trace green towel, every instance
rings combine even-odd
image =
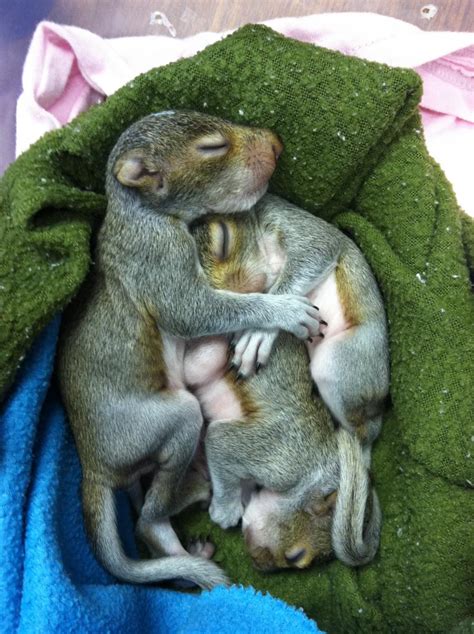
[[[374,477],[385,516],[380,551],[372,565],[356,571],[335,562],[310,570],[263,575],[253,570],[238,531],[223,532],[210,524],[205,513],[189,512],[180,529],[187,534],[210,533],[218,545],[219,558],[234,580],[260,588],[301,607],[329,632],[445,632],[468,620],[472,588],[473,551],[467,522],[474,517],[473,495],[468,490],[473,481],[474,435],[469,399],[474,357],[472,337],[473,312],[468,270],[474,253],[473,226],[458,208],[451,187],[426,150],[417,110],[421,89],[419,77],[409,70],[394,69],[287,39],[262,26],[247,26],[195,56],[141,76],[63,129],[47,134],[9,168],[0,184],[0,301],[2,305],[0,340],[0,384],[5,391],[33,338],[77,291],[91,263],[90,240],[105,209],[104,174],[106,158],[120,132],[138,118],[152,111],[182,108],[202,110],[234,120],[275,129],[284,140],[285,150],[271,184],[272,191],[335,223],[356,240],[375,272],[386,302],[390,328],[392,404],[374,452]]]

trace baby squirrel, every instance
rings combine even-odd
[[[261,266],[268,269],[266,288],[267,293],[292,293],[305,295],[320,308],[322,331],[308,346],[312,375],[321,396],[338,422],[349,431],[357,434],[367,449],[365,457],[370,458],[370,446],[380,432],[382,417],[389,391],[389,356],[386,318],[383,302],[372,272],[361,252],[350,239],[334,226],[276,196],[268,194],[257,203],[253,221],[256,225],[254,235],[260,235],[260,255],[246,266],[254,277]],[[256,332],[248,331],[237,337],[233,362],[243,377],[248,376],[267,363],[277,332],[266,329]],[[270,260],[268,265],[257,258]],[[213,280],[219,289],[220,279]]]
[[[324,296],[320,314],[330,319],[323,342],[308,344],[313,374],[319,348],[332,346],[325,354],[328,381],[334,386],[335,398],[349,394],[348,411],[362,401],[367,406],[362,420],[347,419],[355,428],[337,430],[321,400],[314,396],[306,348],[289,335],[280,334],[264,370],[242,382],[235,368],[227,368],[227,337],[214,337],[188,342],[185,360],[185,379],[198,399],[209,423],[205,444],[213,491],[210,517],[223,528],[237,524],[243,513],[242,481],[253,480],[264,489],[253,495],[243,517],[244,532],[254,561],[260,568],[305,567],[315,559],[327,558],[333,551],[347,565],[361,565],[371,560],[378,548],[381,516],[377,497],[369,479],[368,466],[371,443],[380,424],[370,414],[385,396],[389,380],[385,372],[388,356],[383,307],[376,283],[364,258],[348,238],[326,223],[274,196],[266,196],[246,217],[218,216],[197,224],[192,228],[204,270],[215,287],[242,292],[268,292],[285,281],[296,282],[313,298]],[[367,367],[366,350],[379,357]],[[351,373],[355,367],[360,373],[351,386]],[[347,338],[353,347],[343,347]],[[359,436],[366,446],[364,456]]]
[[[65,318],[59,350],[59,373],[61,389],[82,465],[82,496],[86,527],[98,558],[111,573],[124,581],[145,583],[181,577],[207,588],[227,581],[224,574],[215,564],[202,558],[185,556],[136,561],[126,556],[117,531],[114,489],[136,491],[141,475],[154,474],[141,509],[136,531],[152,550],[159,550],[158,529],[175,506],[174,496],[195,451],[201,431],[202,417],[199,402],[187,389],[183,377],[184,339],[264,327],[286,330],[303,340],[319,332],[318,312],[306,298],[293,295],[243,294],[211,288],[199,264],[196,245],[188,229],[189,223],[208,213],[247,212],[264,194],[282,148],[280,140],[268,130],[239,126],[202,113],[169,111],[150,115],[133,124],[120,136],[109,157],[106,174],[107,210],[97,241],[94,270]]]

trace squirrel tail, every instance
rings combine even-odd
[[[356,437],[341,427],[338,431],[338,440],[340,479],[332,530],[333,545],[336,555],[341,561],[350,566],[358,566],[363,565],[371,561],[375,555],[379,546],[382,516],[378,497],[370,481],[370,476],[360,443]]]
[[[134,583],[151,583],[179,578],[183,578],[192,582],[204,589],[209,589],[219,585],[228,585],[229,582],[225,574],[215,563],[199,557],[187,556],[166,556],[161,558],[146,560],[137,560],[129,558],[125,553],[118,533],[114,491],[109,487],[84,478],[82,486],[83,505],[87,530],[97,556],[109,572],[123,581]]]

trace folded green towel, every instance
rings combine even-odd
[[[250,583],[302,607],[330,632],[445,632],[469,616],[473,552],[467,521],[474,516],[473,496],[467,490],[473,482],[474,434],[469,400],[474,358],[472,338],[473,311],[468,268],[474,253],[473,224],[462,215],[444,175],[427,153],[416,109],[420,96],[420,81],[415,73],[364,61],[287,39],[262,26],[247,26],[195,56],[141,76],[65,128],[46,135],[11,166],[0,183],[0,299],[2,306],[0,341],[0,384],[5,391],[33,337],[76,292],[91,263],[90,238],[105,209],[104,172],[107,155],[121,131],[136,119],[152,111],[181,108],[204,110],[233,120],[276,129],[286,147],[271,185],[271,190],[337,224],[357,241],[375,272],[386,301],[390,327],[392,386],[392,405],[374,452],[374,477],[385,517],[380,551],[373,564],[355,571],[335,562],[307,571],[263,575],[253,570],[238,531],[223,532],[210,524],[205,513],[188,512],[182,530],[190,534],[209,532],[218,545],[221,562],[236,581]]]

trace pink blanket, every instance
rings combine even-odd
[[[474,190],[472,186],[472,173],[474,138],[474,33],[426,32],[410,24],[391,18],[369,13],[333,13],[295,18],[283,18],[265,22],[268,26],[290,37],[340,51],[344,53],[392,65],[415,68],[423,79],[424,91],[421,107],[427,145],[432,156],[440,163],[455,189],[460,205],[474,217]],[[138,74],[181,58],[190,56],[227,34],[206,32],[184,39],[161,36],[151,36],[105,39],[83,29],[42,21],[36,28],[26,59],[23,72],[23,91],[17,103],[17,155],[47,131],[60,127],[95,103],[100,102]]]

